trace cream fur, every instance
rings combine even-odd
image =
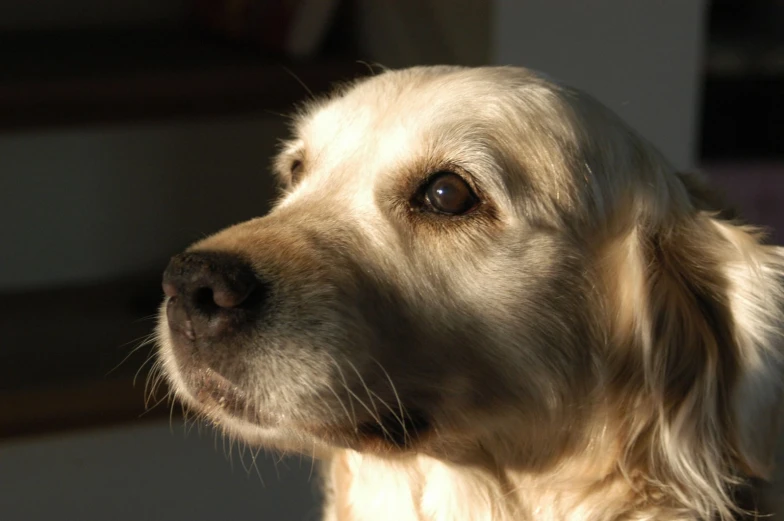
[[[159,328],[160,366],[178,398],[233,436],[253,444],[316,455],[323,462],[327,520],[509,521],[708,520],[774,514],[783,509],[782,446],[782,249],[764,244],[757,231],[719,214],[724,209],[699,177],[676,173],[652,146],[590,97],[523,69],[433,67],[384,72],[346,87],[300,112],[275,164],[283,196],[268,216],[231,227],[192,246],[190,252],[217,251],[243,258],[272,285],[275,314],[259,318],[256,333],[223,346],[198,345],[206,358],[177,356],[163,306]],[[457,172],[474,188],[481,202],[474,212],[459,218],[432,215],[416,207],[415,192],[432,173],[445,170]],[[206,384],[189,376],[195,372],[225,377],[252,415],[244,418],[198,396]],[[395,421],[404,432],[401,442],[389,442]],[[362,434],[367,425],[386,431],[383,436]],[[755,501],[738,503],[739,490],[747,490]]]

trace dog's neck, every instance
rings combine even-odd
[[[326,498],[324,521],[459,521],[600,521],[617,520],[697,521],[699,516],[661,497],[661,491],[646,490],[646,486],[630,476],[605,468],[592,467],[588,461],[567,467],[563,466],[544,472],[536,472],[452,464],[429,456],[421,455],[393,459],[341,449],[325,462]]]
[[[518,521],[581,521],[622,519],[624,507],[633,512],[637,502],[630,483],[626,478],[610,473],[601,477],[597,471],[578,476],[578,469],[558,469],[544,474],[500,469],[493,471],[483,468],[449,464],[428,456],[419,455],[398,459],[390,459],[349,451],[339,451],[327,464],[326,472],[327,488],[327,521],[362,521],[372,519],[376,521],[445,521],[449,520]],[[651,519],[689,519],[685,517],[663,517],[661,512],[651,512]],[[610,506],[619,511],[607,511]]]
[[[586,421],[581,429],[548,429],[542,424],[536,431],[549,436],[521,453],[489,453],[486,448],[495,445],[490,441],[477,444],[477,454],[463,456],[455,463],[433,455],[416,454],[408,456],[388,457],[339,449],[326,462],[327,521],[414,521],[455,521],[459,520],[496,521],[605,521],[621,518],[622,512],[639,508],[629,476],[622,475],[615,464],[620,453],[619,433],[609,427],[623,424],[611,420],[612,412],[596,408],[593,416],[607,421]],[[663,516],[653,516],[656,520],[671,519]],[[540,449],[546,446],[553,449],[547,453]],[[574,423],[579,423],[575,412]]]

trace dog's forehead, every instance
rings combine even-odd
[[[521,92],[525,91],[525,97],[541,105],[536,99],[551,94],[551,86],[526,70],[497,68],[467,69],[448,67],[431,67],[389,72],[363,81],[328,101],[313,105],[297,122],[296,133],[303,145],[310,171],[340,176],[359,171],[366,176],[369,172],[388,171],[402,163],[459,159],[461,163],[474,161],[487,163],[498,149],[495,142],[514,138],[520,108]]]
[[[311,111],[301,122],[298,130],[312,153],[326,160],[330,156],[344,158],[357,154],[370,153],[376,159],[383,162],[393,158],[411,156],[419,146],[427,146],[422,141],[434,134],[443,136],[442,127],[461,128],[480,118],[480,114],[465,110],[465,105],[482,93],[489,96],[492,83],[479,87],[455,72],[436,72],[425,69],[421,71],[408,71],[389,73],[366,80],[339,96]]]

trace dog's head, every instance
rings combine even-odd
[[[741,471],[755,476],[765,473],[781,368],[775,340],[781,308],[780,261],[777,250],[761,245],[751,232],[723,218],[699,179],[676,174],[654,149],[590,97],[515,68],[468,69],[440,67],[387,72],[358,83],[303,111],[274,166],[285,192],[270,214],[223,230],[174,257],[164,276],[165,299],[159,329],[163,366],[178,396],[226,429],[252,442],[307,451],[344,447],[390,455],[416,451],[455,461],[493,460],[531,471],[557,465],[578,453],[605,460],[602,472],[616,470],[704,491],[721,490]]]

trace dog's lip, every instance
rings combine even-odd
[[[206,408],[206,413],[218,409],[231,416],[260,425],[266,425],[274,423],[271,415],[264,415],[256,408],[251,406],[252,401],[244,391],[236,384],[209,366],[199,364],[194,361],[196,367],[189,371],[186,377],[187,387],[195,400]]]
[[[413,450],[429,437],[434,430],[432,419],[425,412],[417,410],[406,410],[403,423],[400,415],[391,413],[378,418],[360,421],[355,424],[350,422],[340,425],[294,419],[289,415],[266,412],[254,406],[246,393],[239,386],[210,367],[204,366],[192,371],[188,379],[188,387],[194,398],[205,408],[205,412],[214,414],[216,410],[235,419],[249,423],[261,428],[283,428],[287,430],[303,432],[329,443],[362,451],[380,453],[403,452]]]
[[[397,452],[411,450],[427,438],[433,429],[432,419],[421,411],[406,411],[405,422],[401,423],[399,414],[382,415],[378,420],[372,419],[359,422],[355,425],[348,423],[341,425],[296,420],[286,415],[264,412],[256,407],[252,407],[248,395],[234,383],[213,369],[205,366],[191,372],[188,382],[189,389],[194,398],[205,408],[205,412],[214,414],[217,410],[233,418],[264,428],[280,427],[288,430],[305,432],[317,438],[330,443],[368,452]]]
[[[390,414],[379,418],[359,422],[355,425],[348,423],[340,425],[303,421],[284,414],[276,414],[253,407],[248,395],[234,383],[209,367],[202,367],[192,372],[188,380],[188,388],[193,397],[204,408],[204,412],[216,418],[225,415],[236,420],[248,423],[263,429],[282,428],[289,431],[305,433],[330,444],[365,452],[380,453],[402,453],[414,450],[428,439],[434,430],[432,421],[424,412],[414,411],[407,411],[405,429],[400,421],[399,416]]]
[[[306,432],[319,439],[337,445],[344,445],[350,448],[363,451],[380,453],[401,452],[412,450],[426,438],[432,430],[432,423],[428,416],[418,411],[408,411],[404,428],[397,414],[382,415],[378,420],[361,421],[356,425],[332,425],[299,421],[281,414],[277,415],[264,412],[252,406],[247,394],[231,381],[209,367],[204,367],[194,371],[188,380],[192,395],[203,406],[214,413],[216,409],[229,416],[265,429],[279,427],[294,431]]]

